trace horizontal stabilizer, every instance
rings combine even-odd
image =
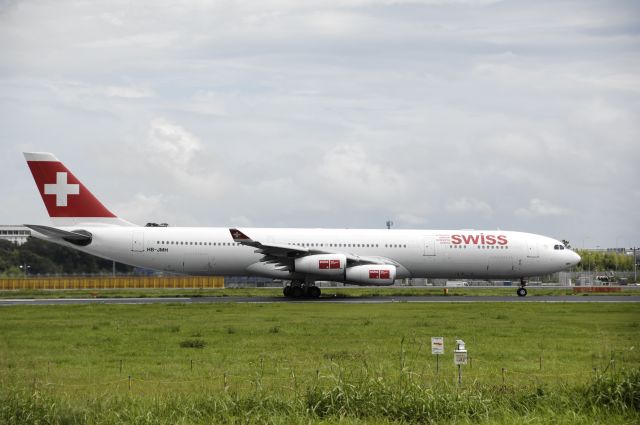
[[[78,245],[85,246],[92,242],[92,234],[84,230],[68,231],[53,227],[38,225],[25,224],[25,226],[52,239],[59,239]]]

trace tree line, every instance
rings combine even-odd
[[[590,271],[594,272],[601,271],[633,271],[634,267],[634,259],[633,255],[628,255],[624,253],[616,252],[607,252],[583,250],[575,250],[581,257],[581,261],[576,268],[577,271]]]
[[[113,262],[69,248],[56,244],[29,237],[26,243],[20,245],[4,240],[0,240],[0,277],[16,277],[25,275],[25,267],[27,275],[89,274],[107,274],[113,272]],[[133,271],[133,267],[122,264],[116,262],[116,273],[129,273]]]

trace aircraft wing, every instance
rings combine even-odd
[[[293,263],[295,259],[309,255],[322,254],[342,254],[346,256],[349,266],[369,264],[394,265],[399,265],[399,264],[385,257],[380,257],[360,256],[345,252],[336,250],[312,249],[291,245],[285,245],[259,242],[252,239],[237,228],[233,228],[229,230],[234,241],[243,245],[255,247],[257,252],[265,256],[259,261],[274,265],[281,270],[286,270],[293,271]]]

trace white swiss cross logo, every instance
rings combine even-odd
[[[47,195],[56,195],[56,207],[66,207],[68,204],[68,195],[78,195],[80,191],[79,188],[79,184],[68,184],[67,182],[68,172],[56,172],[56,184],[44,184],[44,193]]]

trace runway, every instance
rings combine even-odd
[[[640,296],[618,296],[600,295],[578,296],[529,296],[525,297],[509,296],[443,296],[391,296],[369,297],[326,297],[314,300],[304,299],[290,299],[282,297],[176,297],[144,298],[89,298],[33,299],[0,299],[0,306],[72,305],[103,304],[131,304],[135,305],[146,304],[207,304],[230,303],[306,303],[310,304],[321,303],[356,304],[414,303],[492,303],[496,302],[533,303],[640,303]]]

